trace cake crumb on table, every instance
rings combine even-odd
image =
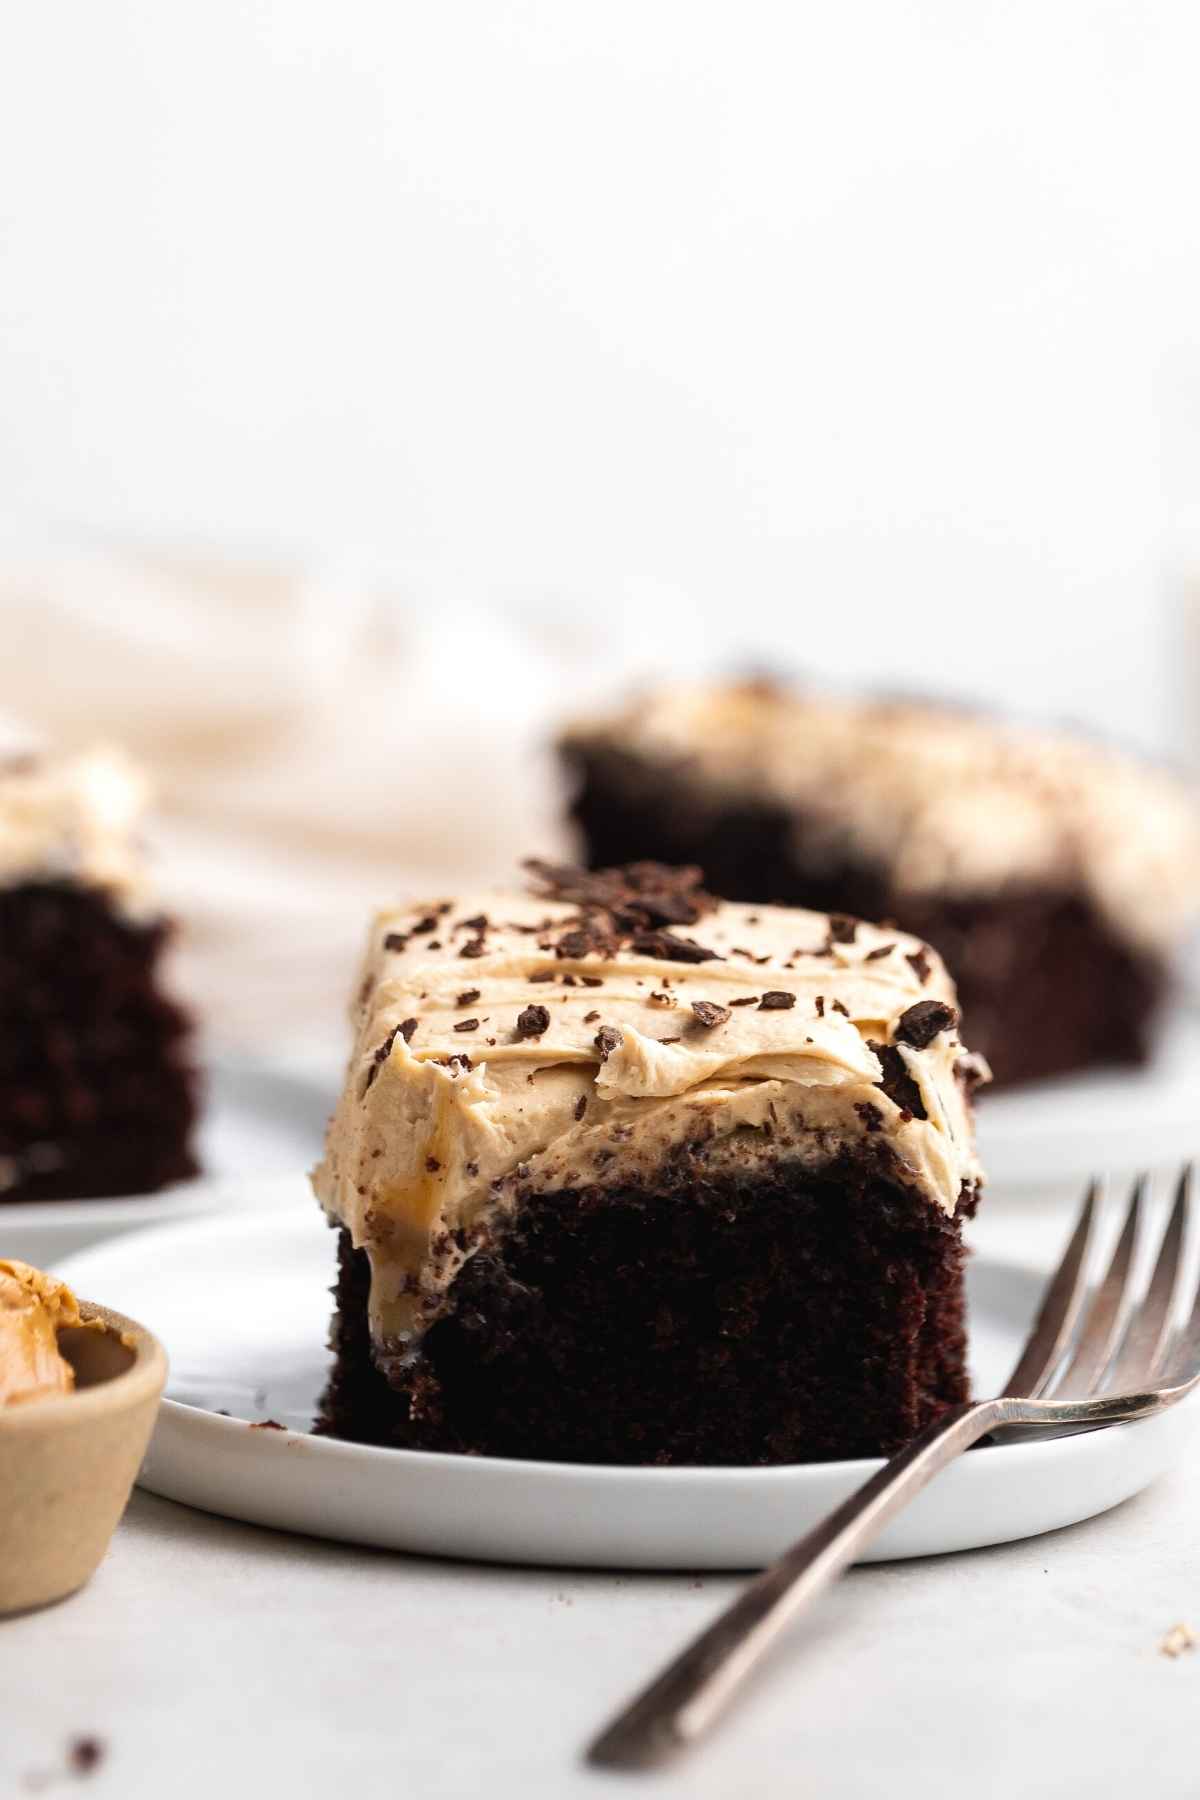
[[[1162,1640],[1159,1647],[1161,1654],[1174,1659],[1195,1648],[1200,1639],[1194,1629],[1188,1624],[1181,1622],[1171,1627]]]

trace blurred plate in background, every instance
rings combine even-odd
[[[1200,1008],[1182,1005],[1170,1015],[1154,1062],[1143,1070],[1112,1070],[1053,1081],[981,1098],[977,1115],[980,1154],[990,1191],[1077,1182],[1094,1173],[1118,1173],[1185,1160],[1200,1152]]]

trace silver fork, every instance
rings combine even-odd
[[[1087,1275],[1100,1196],[1098,1183],[1092,1183],[1060,1265],[1048,1284],[1036,1323],[1001,1396],[954,1407],[892,1458],[824,1521],[769,1567],[624,1710],[589,1747],[588,1760],[602,1766],[649,1767],[702,1737],[793,1619],[827,1587],[934,1476],[968,1448],[991,1434],[1059,1435],[1145,1417],[1177,1403],[1200,1382],[1200,1289],[1192,1296],[1184,1323],[1173,1324],[1188,1222],[1192,1169],[1183,1169],[1149,1283],[1137,1303],[1130,1296],[1147,1178],[1135,1182],[1115,1250],[1103,1279],[1088,1298]]]

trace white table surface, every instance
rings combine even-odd
[[[1171,1661],[1158,1645],[1178,1620],[1200,1626],[1199,1433],[1185,1465],[1139,1498],[1094,1521],[1010,1547],[853,1571],[795,1633],[712,1743],[662,1776],[601,1775],[580,1765],[579,1748],[604,1715],[736,1589],[734,1578],[542,1572],[410,1559],[245,1527],[136,1492],[102,1569],[85,1592],[57,1607],[0,1624],[0,1794],[84,1786],[97,1800],[244,1795],[564,1796],[637,1791],[703,1796],[1113,1795],[1196,1796],[1200,1650]],[[978,1235],[995,1253],[1041,1255],[1060,1234],[1065,1210],[1046,1201],[997,1210]],[[100,1766],[85,1779],[65,1772],[68,1744],[92,1734],[106,1747]]]

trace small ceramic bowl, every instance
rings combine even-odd
[[[75,1370],[76,1386],[71,1393],[0,1409],[0,1616],[62,1599],[86,1583],[99,1564],[127,1502],[150,1437],[166,1375],[166,1354],[157,1339],[134,1322],[100,1306],[80,1302],[81,1317],[102,1322],[103,1331],[69,1326],[58,1333],[59,1350]]]

